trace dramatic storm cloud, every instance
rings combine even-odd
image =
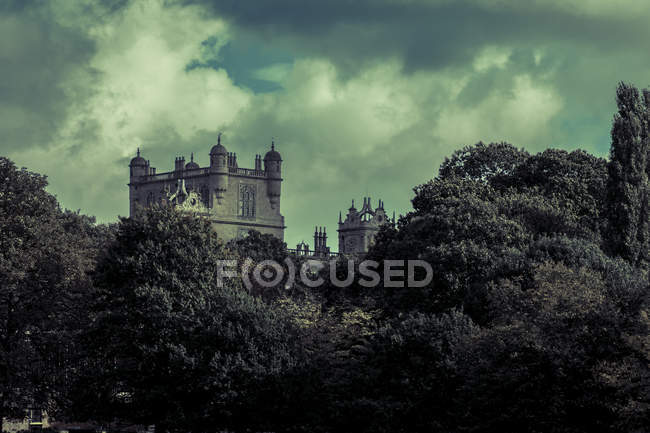
[[[128,162],[138,146],[159,172],[171,170],[174,156],[194,154],[202,166],[208,163],[207,153],[221,130],[228,150],[237,152],[240,166],[252,166],[254,154],[265,152],[273,136],[284,160],[283,211],[288,226],[286,239],[290,246],[310,237],[314,225],[326,225],[333,236],[339,211],[348,207],[350,199],[370,195],[384,200],[388,209],[408,212],[412,187],[433,177],[441,161],[457,148],[480,141],[507,141],[534,152],[549,147],[582,148],[601,156],[607,155],[615,86],[620,79],[647,86],[650,5],[643,1],[612,2],[591,0],[517,2],[502,0],[453,1],[397,0],[350,1],[281,0],[272,2],[151,0],[102,2],[60,0],[48,2],[3,2],[0,13],[0,151],[21,165],[50,176],[51,190],[67,208],[80,209],[106,222],[128,213]]]

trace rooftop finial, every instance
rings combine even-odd
[[[274,151],[274,137],[272,137],[272,143],[271,150]]]
[[[222,132],[219,132],[218,135],[218,144],[222,144],[220,143]]]
[[[140,157],[140,149],[138,146],[137,151],[137,156]]]
[[[191,154],[191,162],[193,162],[193,151]]]

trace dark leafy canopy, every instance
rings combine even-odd
[[[569,152],[551,149],[532,156],[506,143],[479,144],[457,152],[443,163],[438,178],[415,188],[414,210],[399,221],[398,231],[382,232],[369,256],[377,259],[425,259],[433,266],[434,279],[429,287],[407,291],[378,291],[385,311],[399,313],[405,310],[441,312],[449,308],[463,306],[480,324],[484,321],[483,298],[490,282],[517,276],[525,278],[529,276],[537,240],[546,239],[560,243],[562,238],[581,239],[598,245],[602,243],[601,233],[606,221],[603,214],[605,204],[606,162],[581,151]]]
[[[237,255],[225,248],[207,220],[178,212],[169,207],[157,207],[142,212],[137,217],[120,221],[116,240],[100,262],[94,279],[98,298],[94,307],[93,322],[85,336],[91,362],[76,386],[78,413],[85,408],[88,417],[104,420],[120,419],[156,425],[163,431],[203,431],[236,427],[239,423],[250,422],[239,408],[262,378],[276,374],[292,362],[289,351],[291,331],[290,323],[259,300],[249,295],[236,278],[226,278],[220,274],[221,260],[237,260]]]
[[[290,284],[290,270],[286,262],[288,255],[286,244],[275,236],[268,234],[262,234],[255,230],[250,230],[247,236],[229,241],[227,246],[238,254],[243,263],[248,263],[247,274],[247,288],[250,294],[261,297],[268,302],[283,296],[286,291],[286,285]],[[261,266],[258,270],[263,269],[260,275],[264,280],[265,271],[271,272],[271,277],[267,281],[275,281],[277,270],[270,266],[263,266],[263,262],[270,260],[281,266],[284,277],[281,283],[268,287],[259,283],[253,274],[257,266]]]
[[[71,338],[83,323],[84,295],[89,285],[88,272],[92,269],[97,252],[110,235],[109,228],[94,225],[94,219],[69,211],[61,212],[55,198],[44,190],[48,183],[44,176],[18,168],[8,159],[0,156],[0,416],[20,413],[26,407],[37,405],[56,409],[50,405],[64,386],[66,362],[65,353],[73,347]]]
[[[385,227],[378,235],[370,257],[376,260],[423,258],[433,266],[433,282],[425,288],[375,289],[366,293],[385,320],[396,328],[408,322],[405,314],[439,317],[458,307],[481,327],[457,340],[460,344],[446,349],[446,377],[437,381],[442,391],[423,386],[414,379],[426,377],[429,371],[425,366],[397,381],[381,381],[387,388],[367,386],[363,400],[376,392],[385,396],[374,409],[383,414],[397,407],[395,425],[375,414],[367,419],[381,419],[384,431],[538,431],[569,432],[594,431],[643,431],[650,421],[650,338],[648,334],[648,266],[640,257],[648,251],[643,222],[647,222],[647,168],[641,130],[618,139],[622,113],[614,121],[612,154],[619,147],[626,148],[628,165],[633,158],[637,166],[617,170],[616,156],[610,163],[581,151],[569,152],[551,149],[532,156],[505,143],[481,144],[460,150],[442,164],[438,178],[415,188],[414,211],[400,219],[397,229]],[[408,401],[440,410],[417,422],[420,412],[401,405]],[[647,115],[633,90],[619,90],[619,101],[625,92],[633,95],[636,119]],[[391,339],[401,342],[420,337],[403,328]],[[613,207],[634,216],[617,219],[622,224],[611,224]],[[627,254],[610,247],[610,242],[628,245]],[[384,372],[399,367],[386,364],[377,370]],[[374,354],[379,349],[371,345],[368,353]],[[623,258],[607,257],[606,251]],[[611,192],[614,185],[622,197]],[[411,359],[418,359],[416,349]]]
[[[468,146],[453,153],[451,157],[445,159],[439,170],[439,178],[444,179],[458,178],[462,179],[497,183],[502,179],[509,177],[530,155],[522,149],[518,149],[508,143],[504,142],[486,144],[480,142],[473,146]]]

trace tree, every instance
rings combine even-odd
[[[514,173],[517,167],[529,157],[528,153],[522,149],[518,149],[509,143],[503,142],[487,144],[480,142],[472,146],[467,146],[460,150],[454,152],[450,158],[446,158],[439,168],[439,179],[445,179],[458,178],[495,184],[499,184]]]
[[[615,115],[612,130],[612,143],[608,167],[609,175],[607,186],[608,209],[607,214],[609,223],[607,241],[607,247],[612,254],[621,256],[634,263],[644,263],[646,267],[650,261],[650,97],[650,91],[644,89],[642,101],[637,89],[625,83],[620,83],[617,89],[617,101],[618,111]]]
[[[481,335],[458,353],[461,363],[457,373],[464,379],[454,403],[465,408],[464,417],[459,420],[459,430],[469,429],[476,432],[507,431],[589,432],[642,431],[647,415],[646,395],[639,392],[638,381],[648,377],[648,326],[641,313],[648,308],[647,285],[641,272],[616,261],[610,261],[602,274],[586,268],[569,268],[562,264],[549,262],[536,266],[530,283],[502,281],[490,293],[490,306],[496,317],[490,327],[484,329]],[[613,281],[608,278],[611,273],[624,280]],[[646,347],[636,342],[637,338],[645,339]],[[623,266],[622,272],[617,272],[616,266]]]
[[[55,402],[64,386],[69,361],[67,354],[73,343],[71,337],[83,325],[81,318],[86,317],[85,306],[81,301],[90,284],[88,274],[94,266],[94,260],[104,241],[110,237],[109,228],[94,225],[94,219],[71,211],[62,212],[55,198],[44,190],[48,183],[45,176],[18,168],[7,158],[0,159],[0,257],[0,416],[22,415],[24,408],[36,406],[49,408],[51,413],[56,409]]]
[[[591,155],[584,151],[580,150],[569,152],[557,149],[549,149],[531,156],[519,165],[516,170],[510,184],[523,193],[531,194],[537,192],[545,197],[553,199],[559,209],[570,215],[575,216],[575,235],[593,240],[599,239],[605,223],[604,210],[606,198],[607,166],[606,160]]]
[[[223,260],[236,260],[237,256],[223,246],[207,219],[190,215],[164,206],[143,210],[136,217],[120,221],[115,241],[100,261],[94,279],[97,297],[91,324],[84,336],[88,349],[84,373],[71,392],[77,395],[75,410],[78,415],[109,422],[116,419],[146,424],[156,424],[159,431],[201,431],[238,428],[242,424],[249,425],[258,419],[242,411],[264,377],[275,374],[292,363],[291,344],[292,327],[289,321],[243,289],[238,278],[225,277]]]
[[[259,296],[266,301],[271,301],[287,294],[287,289],[292,289],[285,287],[292,279],[295,281],[295,275],[289,275],[290,270],[286,264],[285,260],[288,256],[288,252],[285,243],[276,237],[270,234],[262,234],[255,230],[250,230],[246,237],[232,240],[227,243],[227,247],[232,250],[245,261],[248,260],[249,265],[247,279],[249,293],[255,296]],[[285,277],[277,284],[271,287],[264,286],[255,278],[254,273],[256,267],[266,260],[271,260],[281,266]],[[264,281],[273,281],[276,275],[276,271],[271,267],[264,266],[264,270],[260,274],[263,279],[264,271],[268,270],[273,275],[270,279]]]

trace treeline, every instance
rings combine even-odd
[[[357,281],[343,290],[330,282],[327,270],[321,274],[326,284],[312,289],[289,277],[274,287],[249,286],[240,278],[222,278],[223,260],[283,261],[288,257],[286,246],[273,237],[252,232],[249,237],[224,244],[206,220],[165,207],[151,208],[111,226],[96,225],[91,218],[61,209],[55,198],[45,192],[46,180],[0,157],[0,416],[18,415],[24,407],[43,406],[57,419],[90,420],[113,429],[121,423],[155,424],[159,432],[275,431],[294,432],[646,432],[650,423],[650,343],[648,314],[650,246],[650,93],[621,83],[618,88],[609,162],[582,151],[549,150],[532,155],[507,143],[479,143],[456,152],[443,162],[436,178],[414,189],[413,211],[381,230],[367,258],[378,261],[419,259],[432,264],[433,280],[423,288],[365,287]],[[342,258],[337,273],[344,280],[348,265]]]

